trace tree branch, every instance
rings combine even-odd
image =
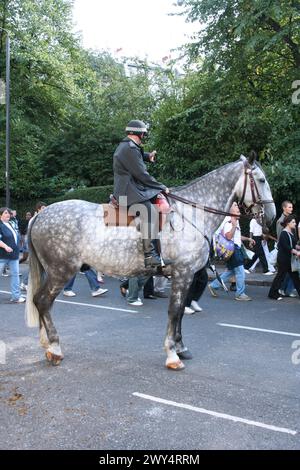
[[[286,34],[284,34],[283,37],[284,42],[288,45],[292,53],[295,63],[297,67],[300,67],[300,53],[299,46]],[[270,17],[267,17],[264,13],[261,17],[272,29],[274,31],[278,33],[282,33],[282,28],[280,24]]]

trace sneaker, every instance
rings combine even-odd
[[[215,289],[212,287],[210,286],[212,285],[208,284],[208,288],[212,296],[213,297],[217,297],[217,293]]]
[[[9,276],[9,272],[8,274],[7,270],[3,270],[2,275],[2,276],[7,277]]]
[[[27,291],[27,285],[23,283],[20,284],[20,289],[23,291]]]
[[[191,314],[195,314],[195,310],[194,310],[190,307],[186,306],[184,310],[184,314],[189,314],[187,315]]]
[[[91,295],[94,297],[102,295],[107,292],[108,292],[108,289],[104,289],[100,288],[95,291],[93,291]]]
[[[97,281],[100,283],[104,283],[104,279],[103,278],[102,273],[98,272],[97,273]]]
[[[70,290],[64,290],[63,293],[63,295],[68,297],[72,297],[76,296],[76,293],[74,291]]]
[[[202,310],[202,309],[199,305],[197,301],[192,301],[191,304],[191,308],[196,312],[201,312]]]
[[[269,276],[274,274],[274,272],[268,271],[262,274],[265,274],[263,275]]]
[[[278,292],[280,295],[281,296],[285,296],[285,292],[281,289],[279,289]]]
[[[12,303],[18,303],[16,304],[23,303],[26,301],[26,300],[27,299],[21,296],[20,298],[16,300],[12,299],[11,300]]]
[[[143,304],[143,302],[139,299],[138,299],[135,301],[128,302],[129,305],[136,306],[142,306]]]
[[[243,293],[244,294],[240,294],[240,295],[235,297],[235,300],[240,301],[250,301],[252,300],[251,297],[250,297],[247,295]]]
[[[297,294],[293,292],[292,292],[286,296],[289,296],[287,297],[296,298],[297,296]]]
[[[277,298],[275,294],[275,296],[270,295],[272,296],[268,295],[269,298],[273,300],[283,300],[283,297],[279,295]]]

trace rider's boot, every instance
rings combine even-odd
[[[167,259],[163,260],[157,250],[156,242],[155,240],[147,239],[143,239],[144,259],[145,267],[161,267],[166,266],[172,264],[172,261]]]

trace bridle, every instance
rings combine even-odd
[[[267,200],[262,199],[259,192],[256,182],[253,175],[252,168],[251,164],[249,163],[247,159],[243,159],[244,169],[244,183],[242,195],[238,205],[239,205],[240,210],[244,212],[246,216],[251,216],[252,218],[256,218],[263,217],[264,213],[264,204],[274,203],[273,199]],[[248,180],[249,182],[252,199],[252,203],[247,207],[244,203],[247,188]],[[261,207],[257,213],[251,213],[254,206]]]

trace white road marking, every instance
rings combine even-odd
[[[101,309],[104,309],[118,311],[130,313],[139,313],[139,312],[135,310],[125,309],[113,307],[104,306],[92,304],[76,302],[76,301],[56,300],[54,301],[57,302],[75,305],[90,307]],[[9,294],[11,293],[8,291],[7,291],[0,290],[0,293],[4,293]],[[25,292],[24,295],[26,295]]]
[[[285,335],[289,336],[300,337],[300,335],[299,333],[295,333],[283,331],[274,330],[266,329],[251,327],[241,325],[222,323],[217,323],[217,325],[222,326],[233,328],[249,330],[276,334]]]
[[[235,416],[209,410],[202,408],[197,407],[182,403],[180,403],[144,394],[136,392],[132,395],[148,400],[163,404],[196,412],[209,415],[211,416],[245,424],[262,428],[277,432],[285,433],[287,434],[296,435],[298,432],[290,429],[267,424],[260,422],[242,418]]]
[[[104,306],[91,304],[78,302],[74,301],[56,300],[55,302],[65,303],[70,304],[75,304],[75,305],[91,307],[95,308],[111,310],[125,312],[134,313],[138,313],[138,311],[127,309],[125,309],[113,307]]]

